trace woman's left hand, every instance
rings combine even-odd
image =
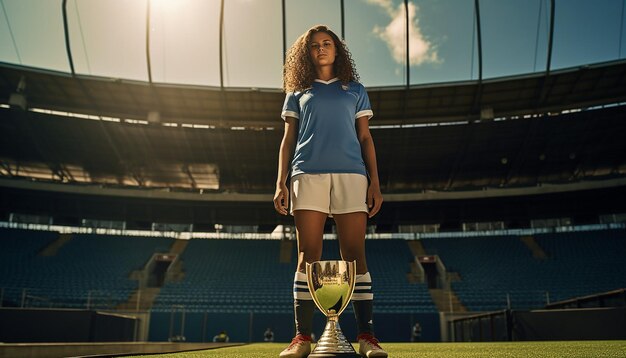
[[[377,214],[381,207],[383,201],[383,197],[379,185],[374,184],[370,183],[368,187],[367,194],[367,203],[369,214],[368,213],[369,218],[370,218]]]

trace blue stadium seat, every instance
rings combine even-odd
[[[549,257],[543,260],[533,258],[532,253],[521,241],[518,236],[500,236],[465,238],[439,238],[421,240],[428,253],[439,255],[448,269],[459,273],[463,280],[452,284],[453,289],[464,305],[473,311],[487,311],[507,308],[509,301],[512,308],[521,309],[542,308],[548,301],[552,302],[626,287],[626,266],[623,261],[626,256],[626,230],[604,230],[598,231],[540,234],[533,236]]]

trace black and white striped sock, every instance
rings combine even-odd
[[[308,336],[311,336],[313,315],[315,307],[315,305],[307,285],[307,277],[305,273],[300,272],[296,272],[294,276],[293,297],[294,295],[294,310],[296,334],[300,334]]]
[[[373,334],[373,303],[372,280],[369,272],[356,276],[355,290],[352,296],[352,301],[356,319],[358,331],[358,334],[367,333]]]

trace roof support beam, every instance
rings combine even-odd
[[[223,45],[224,29],[224,0],[220,0],[220,7],[219,30],[219,53],[220,75],[220,87],[223,91],[224,87],[224,76],[223,71],[224,67],[223,58],[223,49],[224,43]]]
[[[148,80],[151,85],[153,81],[152,78],[151,66],[150,45],[150,32],[151,34],[150,28],[151,20],[150,22],[151,16],[150,17],[151,9],[151,0],[147,0],[146,21],[146,60]]]
[[[410,19],[409,14],[408,0],[404,0],[405,16],[405,32],[406,44],[405,42],[406,47],[405,51],[406,55],[406,88],[408,89],[410,85],[410,65],[409,44],[410,46],[409,31],[410,27],[409,20]]]
[[[15,177],[13,176],[17,175],[17,168],[18,164],[16,161],[15,164],[16,167],[15,174],[12,170],[10,163],[2,161],[0,161],[0,167],[4,169],[9,175],[11,177]]]
[[[409,48],[410,44],[409,37],[409,27],[410,29],[409,18],[410,20],[409,13],[408,0],[404,0],[405,18],[405,36],[406,40],[405,45],[405,51],[406,55],[405,60],[406,82],[405,86],[404,97],[402,105],[402,122],[406,121],[408,114],[408,110],[407,110],[409,98],[410,88],[410,63]]]
[[[71,49],[69,33],[69,28],[67,16],[67,0],[63,0],[62,5],[62,11],[64,30],[65,43],[66,47],[66,51],[71,72],[72,76],[75,76],[75,71]]]
[[[340,3],[341,23],[341,37],[345,42],[345,7],[344,0],[341,0]]]
[[[480,108],[481,104],[483,88],[483,62],[482,41],[481,20],[480,11],[479,0],[474,0],[475,9],[476,31],[477,35],[478,57],[478,78],[476,90],[474,97],[474,102],[472,112],[471,114],[475,114],[480,112]]]
[[[550,74],[552,54],[553,48],[554,27],[555,11],[555,0],[551,0],[550,3],[551,8],[550,9],[550,27],[547,58],[546,69],[546,77]]]
[[[283,61],[283,65],[285,64],[287,49],[286,28],[286,7],[285,0],[282,0],[281,6],[282,14],[282,35],[283,53],[283,57],[282,55]]]
[[[555,0],[550,0],[550,27],[548,43],[547,55],[546,68],[544,77],[538,81],[539,88],[537,92],[538,92],[536,108],[540,107],[548,96],[551,89],[552,88],[545,85],[548,80],[550,75],[553,46],[554,29],[555,9]]]

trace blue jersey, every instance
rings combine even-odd
[[[291,117],[298,119],[298,133],[296,146],[292,164],[292,176],[305,173],[311,174],[328,173],[354,173],[367,175],[365,165],[362,157],[360,144],[357,137],[355,120],[366,115],[370,119],[373,115],[367,93],[363,85],[352,81],[347,85],[342,85],[340,79],[336,78],[329,81],[315,80],[312,87],[302,92],[293,92],[287,93],[282,111],[282,118]]]

